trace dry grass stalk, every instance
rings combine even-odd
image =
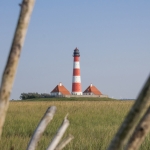
[[[143,88],[133,106],[121,126],[111,143],[108,149],[109,150],[121,150],[127,142],[128,141],[130,136],[133,132],[139,121],[144,114],[148,108],[149,106],[148,102],[150,101],[150,76],[149,76]]]
[[[20,15],[18,21],[18,22],[14,36],[10,51],[9,55],[4,72],[2,78],[0,92],[0,137],[1,137],[3,125],[4,125],[6,113],[9,105],[9,99],[13,84],[17,68],[20,55],[21,51],[24,41],[28,25],[33,8],[35,0],[23,0],[22,4],[20,5],[21,7]]]
[[[149,108],[141,120],[136,128],[136,129],[130,139],[125,149],[126,150],[138,150],[140,146],[144,140],[147,134],[149,133],[150,129],[150,108]]]
[[[67,138],[63,139],[61,143],[59,144],[58,145],[55,149],[56,150],[61,150],[75,137],[70,134],[69,135]]]
[[[56,107],[54,106],[52,106],[48,108],[45,114],[41,120],[34,133],[28,145],[27,150],[35,150],[36,147],[40,139],[48,124],[53,118],[54,115],[56,111]]]
[[[52,141],[48,147],[47,150],[54,150],[57,146],[65,132],[69,125],[69,120],[67,118],[67,116],[66,116],[63,121],[61,125],[56,134],[52,140]]]

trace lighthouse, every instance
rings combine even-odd
[[[75,48],[74,52],[73,53],[73,58],[74,56],[73,63],[73,71],[72,86],[72,95],[82,95],[81,84],[80,68],[80,53],[78,49],[79,48]]]

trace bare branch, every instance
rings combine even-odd
[[[6,64],[2,78],[0,92],[0,137],[1,137],[3,125],[5,120],[5,118],[9,103],[9,99],[13,84],[15,75],[16,73],[18,63],[21,51],[24,41],[28,25],[33,8],[35,0],[23,0],[21,7],[20,15],[18,21],[18,22],[14,36],[8,59]]]
[[[122,149],[124,145],[125,145],[136,126],[141,118],[144,114],[148,108],[149,107],[148,103],[150,100],[150,76],[149,76],[143,88],[133,106],[121,126],[111,143],[108,149],[109,150],[118,150]]]
[[[34,133],[28,145],[27,150],[35,150],[36,146],[37,146],[38,142],[40,139],[40,138],[45,130],[45,129],[50,121],[52,120],[54,115],[56,111],[56,107],[54,106],[50,106],[52,107],[49,107],[41,120]]]
[[[57,132],[52,141],[48,147],[47,150],[54,150],[60,141],[65,132],[69,125],[69,120],[67,119],[67,115],[64,119],[64,120],[61,125]]]
[[[58,146],[54,149],[57,150],[62,150],[74,137],[74,135],[73,137],[70,133],[69,136],[63,140],[62,141],[59,145],[58,143]]]
[[[138,150],[140,146],[144,140],[147,134],[149,133],[150,129],[150,107],[145,114],[136,128],[136,129],[130,139],[125,149],[126,150]]]

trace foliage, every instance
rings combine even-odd
[[[27,99],[40,98],[46,98],[50,97],[50,94],[44,93],[38,94],[40,93],[35,92],[37,93],[21,93],[20,98],[20,99],[24,100]]]

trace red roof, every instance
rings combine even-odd
[[[91,84],[83,93],[93,93],[95,95],[102,95],[102,94],[96,87]]]
[[[61,83],[55,87],[51,92],[51,93],[55,92],[59,92],[63,94],[64,95],[70,95],[70,93]]]

